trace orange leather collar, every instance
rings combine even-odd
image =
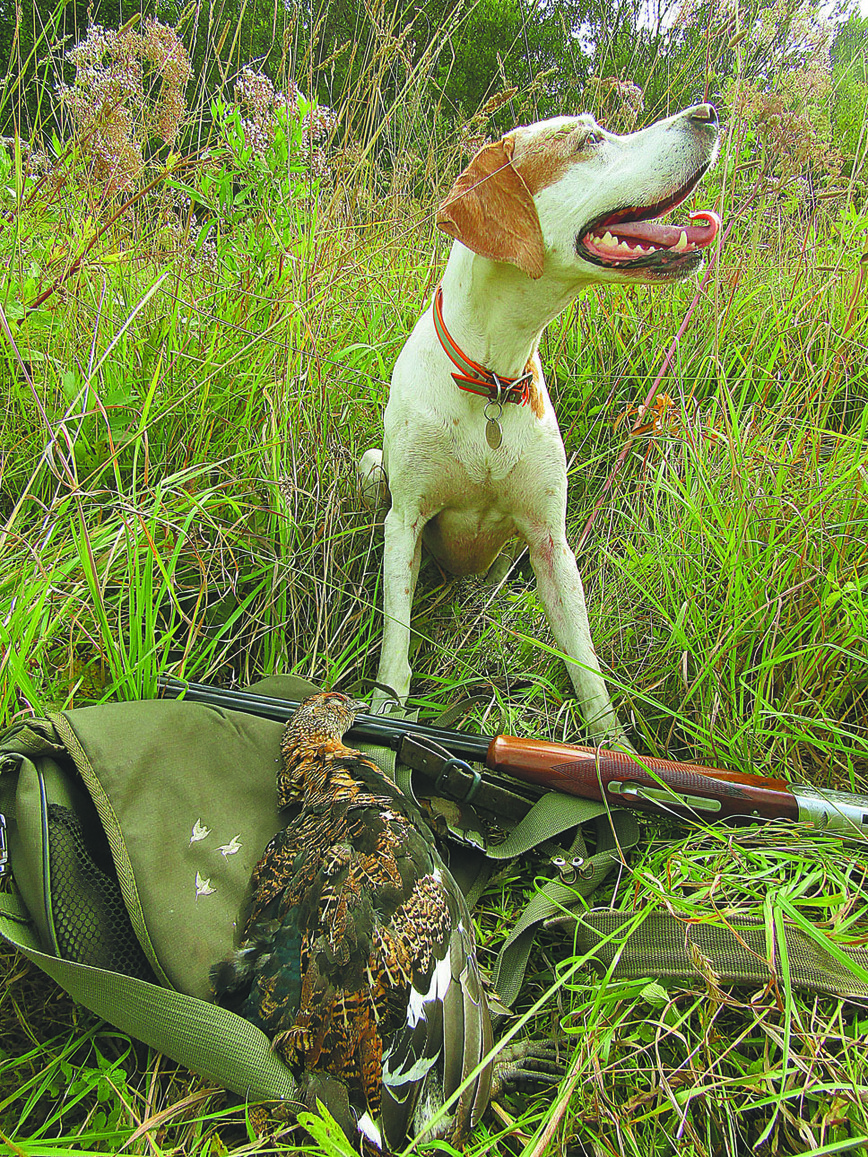
[[[529,399],[529,386],[532,376],[530,371],[518,378],[503,378],[467,357],[448,332],[442,314],[442,286],[437,286],[433,303],[433,318],[436,331],[441,344],[448,357],[461,373],[453,373],[452,378],[461,389],[500,403],[526,404]]]

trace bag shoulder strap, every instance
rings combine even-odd
[[[575,797],[550,793],[543,796],[502,844],[487,850],[488,856],[501,859],[522,855],[531,848],[549,841],[570,828],[576,828],[576,836],[560,870],[560,876],[540,886],[524,910],[500,951],[494,968],[493,983],[500,1000],[510,1007],[519,994],[534,938],[541,925],[552,918],[563,914],[597,889],[639,839],[639,829],[634,815],[624,810],[609,811],[605,805]],[[597,830],[597,845],[593,855],[588,854],[580,826],[595,819]]]
[[[618,977],[635,978],[646,977],[692,984],[703,978],[715,987],[723,984],[764,985],[776,977],[802,990],[864,1001],[868,999],[868,946],[834,941],[820,929],[771,910],[764,916],[748,913],[705,920],[654,910],[631,913],[601,908],[562,916],[557,923],[575,931],[577,954],[592,956],[597,967]]]
[[[59,959],[42,952],[25,908],[11,892],[0,894],[0,934],[64,988],[76,1000],[103,1019],[218,1084],[252,1100],[267,1099],[298,1101],[298,1086],[292,1074],[274,1052],[269,1039],[251,1023],[219,1006],[122,974]]]

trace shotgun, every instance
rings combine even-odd
[[[404,755],[407,744],[445,759],[440,761],[438,779],[442,781],[445,771],[457,770],[462,789],[460,797],[470,803],[481,777],[466,761],[480,762],[496,774],[543,791],[553,790],[622,807],[694,820],[756,821],[781,819],[810,823],[819,828],[868,838],[868,796],[791,784],[786,780],[597,748],[500,735],[487,737],[405,720],[393,716],[358,714],[348,735],[389,747]],[[219,708],[240,711],[285,723],[299,703],[243,691],[230,691],[160,675],[157,682],[161,695]]]

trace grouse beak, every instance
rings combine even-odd
[[[370,712],[370,705],[364,701],[347,698],[347,707],[356,715]]]

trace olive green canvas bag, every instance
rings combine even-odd
[[[271,1049],[267,1037],[247,1022],[210,1002],[209,967],[230,952],[254,866],[272,835],[287,821],[277,812],[275,782],[282,724],[243,714],[168,699],[81,708],[14,725],[0,740],[0,811],[4,816],[14,890],[0,894],[0,932],[86,1006],[106,1020],[219,1083],[251,1097],[292,1097],[296,1086],[291,1074]],[[286,679],[281,693],[301,698],[316,689],[303,680]]]
[[[0,813],[5,819],[6,889],[0,892],[0,933],[98,1016],[219,1084],[251,1099],[293,1099],[296,1082],[259,1029],[210,1001],[209,968],[233,948],[254,867],[271,837],[287,820],[276,808],[275,779],[283,724],[243,713],[163,698],[77,709],[16,723],[0,739]],[[588,911],[578,897],[590,895],[639,835],[632,815],[607,812],[603,805],[551,793],[540,801],[503,842],[483,856],[451,848],[450,865],[472,898],[481,888],[472,881],[480,860],[492,865],[549,843],[568,829],[574,833],[565,855],[584,867],[573,879],[552,879],[531,901],[509,939],[496,968],[497,991],[509,1004],[517,996],[533,936],[542,921],[572,908],[577,914],[564,951],[584,953],[609,974],[696,979],[698,960],[709,960],[722,981],[767,981],[766,930],[747,921],[734,930],[690,926],[663,912],[635,930],[628,915],[603,909]],[[868,997],[868,949],[823,950],[796,928],[784,932],[794,982],[822,991]],[[281,676],[256,688],[270,695],[297,700],[317,689],[305,681]],[[596,822],[596,847],[589,853],[582,833],[589,820]],[[389,771],[390,752],[367,749]]]

